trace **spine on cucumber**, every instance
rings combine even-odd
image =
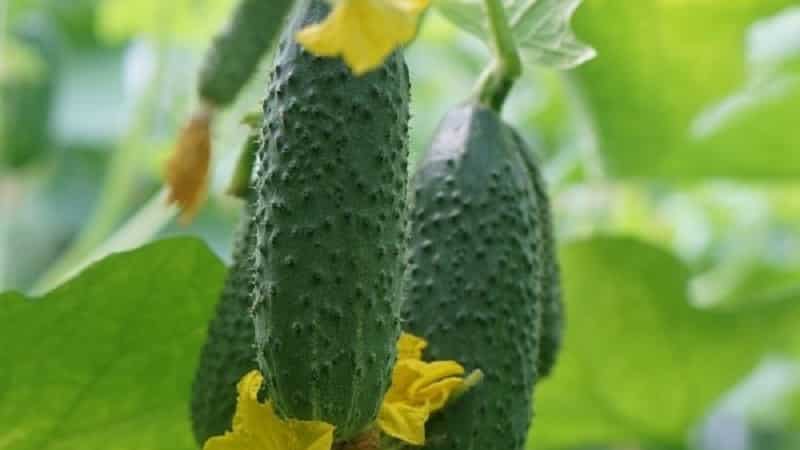
[[[410,332],[425,337],[429,343],[427,354],[431,360],[458,360],[467,370],[480,369],[485,373],[484,381],[443,411],[432,417],[427,426],[428,440],[425,449],[448,450],[478,449],[485,450],[518,450],[523,448],[531,419],[531,398],[537,375],[536,367],[539,350],[542,290],[534,275],[542,271],[540,214],[531,204],[533,189],[510,130],[494,112],[481,106],[468,104],[449,113],[440,125],[432,144],[412,179],[413,201],[406,286],[407,298],[403,311]]]
[[[284,20],[294,2],[290,0],[241,0],[237,6],[229,23],[214,39],[202,65],[198,89],[201,98],[217,106],[225,106],[231,103],[256,70],[263,56],[267,52],[282,26]]]
[[[533,153],[521,136],[514,132],[517,148],[528,171],[534,190],[533,206],[540,214],[539,220],[542,240],[543,269],[540,273],[539,281],[543,289],[542,329],[540,351],[538,361],[538,374],[540,379],[549,375],[554,367],[561,347],[564,320],[564,316],[560,276],[560,268],[557,256],[557,243],[555,237],[551,212],[551,204],[547,190],[546,184]]]
[[[192,389],[191,412],[193,430],[196,440],[200,446],[211,436],[220,435],[231,429],[236,403],[236,386],[241,377],[257,367],[254,343],[254,330],[250,313],[253,253],[255,241],[252,213],[254,204],[251,196],[245,206],[234,243],[233,260],[212,320],[209,326],[207,339],[200,357]]]
[[[401,54],[395,52],[379,69],[356,78],[339,58],[318,58],[301,49],[293,37],[302,26],[322,20],[329,10],[327,2],[315,0],[303,4],[279,44],[264,106],[264,143],[260,151],[257,178],[257,251],[254,313],[258,361],[265,378],[266,393],[280,415],[290,418],[325,421],[336,426],[336,439],[349,439],[374,421],[390,380],[399,328],[402,264],[405,256],[409,94],[408,72]]]

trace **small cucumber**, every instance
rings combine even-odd
[[[201,69],[198,89],[200,97],[216,106],[225,106],[233,102],[241,89],[255,72],[263,56],[269,49],[274,39],[278,35],[284,20],[294,2],[290,0],[241,0],[236,8],[228,25],[214,39],[206,55]]]
[[[444,118],[413,180],[413,205],[411,216],[410,256],[406,276],[407,300],[403,309],[408,331],[428,339],[427,357],[436,360],[457,360],[468,370],[480,369],[486,374],[483,381],[457,401],[432,417],[426,428],[428,439],[425,449],[450,450],[476,449],[487,450],[518,450],[524,447],[532,415],[532,393],[537,380],[543,292],[539,274],[543,271],[541,214],[528,174],[511,130],[495,112],[479,105],[467,104],[452,111]]]
[[[236,386],[241,377],[257,367],[254,343],[254,330],[250,313],[253,253],[255,240],[252,216],[254,202],[250,199],[245,206],[234,243],[233,262],[223,287],[214,317],[209,326],[207,338],[201,353],[192,389],[191,416],[195,438],[200,446],[210,437],[222,434],[231,429],[237,398]]]
[[[255,298],[254,312],[259,366],[265,377],[266,392],[279,414],[289,418],[325,421],[335,426],[337,440],[349,439],[373,423],[388,386],[396,355],[403,262],[405,258],[409,98],[408,72],[400,51],[390,56],[378,70],[356,77],[339,58],[322,58],[311,55],[297,44],[294,37],[299,28],[325,18],[330,6],[323,0],[313,0],[303,5],[279,44],[264,106],[264,143],[259,152],[255,189],[258,195],[256,215],[257,239]]]

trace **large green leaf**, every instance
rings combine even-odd
[[[687,296],[689,274],[687,268],[672,255],[643,242],[627,238],[600,237],[567,245],[562,254],[567,311],[567,324],[564,350],[554,373],[537,388],[535,399],[537,415],[530,438],[530,449],[564,448],[584,444],[661,442],[678,446],[684,442],[691,425],[713,406],[713,402],[750,372],[768,349],[783,343],[788,334],[800,325],[800,302],[782,302],[733,310],[700,310],[690,306]]]
[[[188,421],[189,392],[195,364],[224,273],[224,266],[202,243],[193,239],[180,238],[158,242],[128,253],[113,255],[92,266],[76,278],[38,300],[11,293],[0,295],[0,449],[16,450],[99,449],[117,450],[152,449],[188,450],[195,448]]]
[[[507,0],[503,2],[512,32],[524,61],[530,64],[563,69],[571,68],[579,65],[595,56],[595,50],[576,39],[570,27],[570,20],[582,0]],[[491,41],[483,0],[438,0],[434,4],[443,15],[456,25],[486,42]]]
[[[598,49],[599,57],[578,69],[575,77],[595,123],[599,146],[612,173],[618,176],[654,176],[668,178],[694,178],[712,176],[737,177],[796,177],[800,172],[800,128],[795,125],[800,107],[800,82],[788,75],[763,78],[759,71],[763,64],[773,65],[769,58],[749,57],[746,43],[749,38],[753,47],[765,39],[748,34],[750,26],[796,4],[796,0],[774,0],[680,1],[646,0],[623,2],[612,0],[587,0],[577,13],[574,24],[578,36]],[[724,121],[709,130],[701,126],[710,113],[732,108]],[[759,47],[748,51],[759,55]]]

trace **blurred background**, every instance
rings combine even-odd
[[[800,450],[800,313],[769,346],[758,341],[779,326],[767,320],[734,328],[716,315],[731,312],[752,318],[786,304],[800,304],[800,6],[794,0],[664,1],[584,0],[572,22],[577,37],[597,50],[597,57],[574,70],[561,71],[528,65],[503,113],[537,150],[553,197],[559,242],[564,247],[565,285],[569,316],[566,349],[558,370],[542,386],[530,448],[615,449]],[[208,202],[192,225],[180,228],[174,221],[175,211],[164,205],[161,170],[180,127],[196,102],[194,79],[210,38],[225,22],[233,0],[3,0],[0,7],[0,289],[41,294],[105,254],[176,234],[200,237],[226,261],[241,203],[223,193],[248,130],[239,119],[260,107],[267,73],[262,69],[215,127],[213,174]],[[417,159],[445,111],[467,98],[489,55],[485,45],[433,10],[407,55],[413,79],[412,157]],[[619,290],[596,288],[595,282],[611,280]]]

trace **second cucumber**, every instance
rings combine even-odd
[[[444,118],[431,145],[414,177],[414,203],[411,220],[410,257],[407,274],[407,301],[404,310],[410,332],[429,340],[428,356],[436,360],[457,360],[468,370],[481,369],[485,379],[455,403],[433,417],[427,426],[426,450],[522,450],[531,420],[531,399],[536,381],[541,335],[545,234],[530,178],[519,153],[513,132],[494,111],[478,104],[467,104],[452,111]]]

